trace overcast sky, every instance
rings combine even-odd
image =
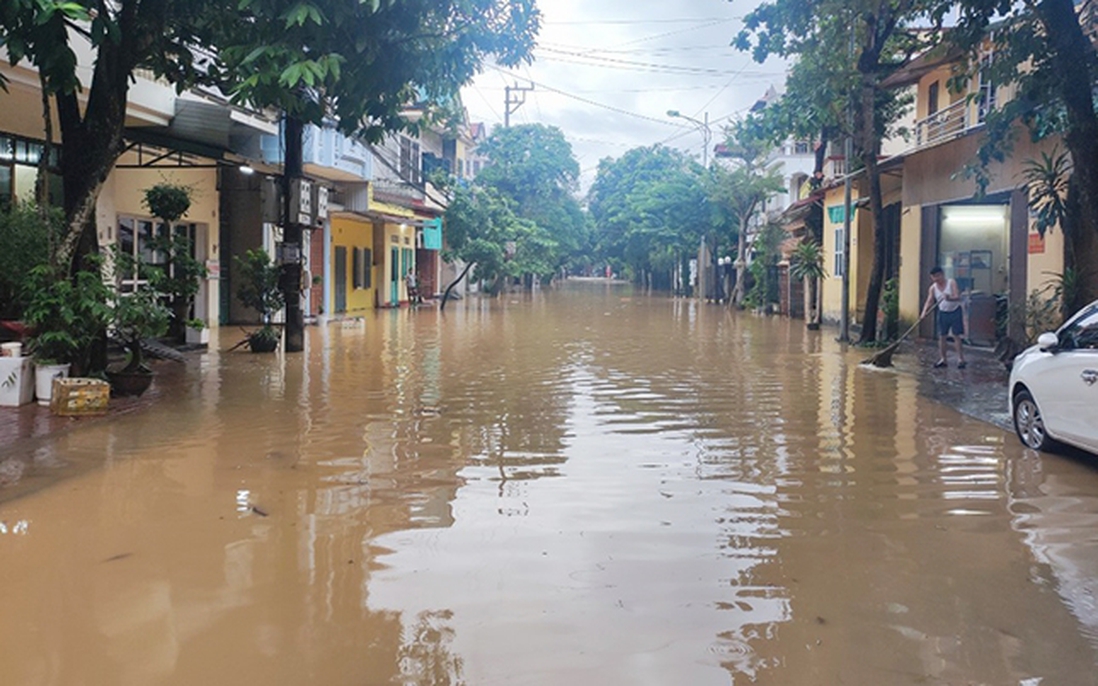
[[[672,109],[702,122],[708,112],[714,143],[722,139],[721,126],[743,113],[773,85],[780,87],[784,80],[784,64],[775,60],[760,65],[728,45],[742,26],[742,19],[759,0],[680,0],[674,3],[663,0],[540,0],[543,22],[533,65],[504,73],[490,67],[462,92],[471,120],[488,123],[489,129],[504,122],[505,85],[534,86],[522,107],[510,117],[512,124],[539,123],[560,127],[571,144],[582,169],[582,185],[585,190],[593,179],[600,158],[618,157],[631,148],[658,143],[679,147],[701,158],[703,136],[695,125],[666,115]]]

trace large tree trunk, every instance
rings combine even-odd
[[[877,159],[879,144],[876,126],[876,98],[878,87],[876,76],[879,65],[881,47],[890,32],[875,19],[867,23],[867,43],[859,57],[858,68],[861,75],[860,98],[860,117],[861,154],[867,181],[870,217],[873,224],[874,254],[869,283],[867,289],[859,343],[863,344],[875,342],[877,335],[877,319],[887,257],[880,178]],[[877,31],[886,31],[882,37]],[[888,19],[878,18],[886,23]]]
[[[61,168],[64,187],[63,207],[67,228],[54,257],[56,267],[77,270],[91,268],[83,258],[98,252],[98,238],[95,219],[96,202],[101,188],[122,151],[125,116],[130,78],[142,52],[148,48],[156,28],[149,21],[161,20],[158,7],[152,2],[147,6],[131,2],[122,4],[118,16],[119,36],[117,41],[105,40],[97,45],[94,70],[86,104],[82,112],[75,92],[56,94],[63,152]],[[57,45],[67,45],[66,28],[62,15],[58,12],[53,19]]]
[[[1064,139],[1072,155],[1073,169],[1072,190],[1078,203],[1072,222],[1065,229],[1071,265],[1078,275],[1078,288],[1068,306],[1071,312],[1098,298],[1098,118],[1095,114],[1091,85],[1096,63],[1095,49],[1083,31],[1071,0],[1044,0],[1037,5],[1037,13],[1046,29],[1046,35],[1052,49],[1052,62],[1067,115],[1068,129]]]

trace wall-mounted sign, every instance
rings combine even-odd
[[[1045,239],[1040,233],[1034,232],[1028,234],[1028,254],[1043,254],[1045,251]]]
[[[311,225],[313,220],[313,210],[312,187],[311,181],[304,179],[294,179],[291,185],[290,204],[290,221],[304,225]]]
[[[216,280],[220,279],[220,273],[221,265],[218,260],[206,260],[205,265],[207,273],[207,278],[210,280]]]
[[[301,262],[301,252],[300,247],[294,244],[283,243],[278,246],[278,255],[280,264],[295,264]]]
[[[329,189],[324,186],[318,186],[317,189],[316,215],[317,223],[328,218],[328,209]]]

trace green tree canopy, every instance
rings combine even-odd
[[[765,142],[754,138],[743,127],[733,127],[726,145],[732,156],[731,165],[714,165],[710,168],[706,186],[710,201],[720,208],[735,222],[737,243],[737,278],[729,304],[742,305],[745,296],[746,252],[746,240],[751,223],[767,199],[783,190],[784,182],[780,165],[766,163],[769,150]]]
[[[528,58],[540,19],[533,0],[242,0],[227,3],[219,0],[7,0],[0,4],[0,41],[13,65],[27,60],[40,70],[44,91],[56,100],[63,146],[64,208],[69,230],[59,249],[61,261],[98,250],[93,211],[100,188],[121,152],[128,91],[136,69],[148,69],[181,91],[199,83],[217,86],[241,103],[281,108],[296,117],[315,122],[334,115],[342,129],[377,138],[384,131],[414,126],[401,115],[407,106],[446,103],[491,57],[503,64],[514,64]],[[95,59],[86,104],[82,106],[74,45],[89,43]]]
[[[511,227],[499,239],[514,243],[514,253],[506,264],[496,270],[502,275],[515,277],[527,275],[549,277],[571,260],[589,242],[587,220],[574,195],[579,174],[579,165],[562,131],[556,127],[532,124],[506,128],[498,127],[478,150],[487,157],[488,164],[476,179],[472,197],[478,201],[476,206],[491,210],[495,225]],[[478,272],[486,274],[490,263],[478,262]],[[508,219],[498,211],[500,203],[513,215]]]
[[[629,150],[621,158],[601,160],[595,181],[588,194],[589,210],[594,224],[599,254],[611,261],[628,267],[636,278],[653,271],[664,274],[656,280],[669,280],[670,269],[696,251],[700,238],[716,226],[719,218],[709,201],[704,184],[705,170],[681,151],[656,145]]]
[[[850,73],[834,65],[844,54],[856,73],[857,93],[839,102],[855,102],[854,130],[858,141],[858,153],[867,178],[869,207],[874,224],[875,250],[862,323],[861,342],[870,342],[876,339],[876,319],[884,277],[886,256],[880,177],[877,167],[883,133],[890,122],[881,120],[881,105],[890,98],[881,85],[885,79],[939,39],[942,20],[950,6],[938,0],[767,0],[745,18],[745,28],[735,42],[742,49],[750,49],[759,61],[772,54],[798,58],[806,63],[798,86],[810,89],[799,94],[800,101],[814,116],[813,124],[822,128],[834,123],[834,107],[827,104],[828,91],[838,95],[849,93]],[[814,75],[836,79],[820,92],[810,77]],[[790,120],[805,113],[785,115]]]

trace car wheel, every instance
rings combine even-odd
[[[1024,445],[1034,450],[1045,451],[1053,447],[1055,442],[1046,432],[1044,422],[1039,409],[1031,394],[1025,390],[1021,390],[1014,398],[1013,422],[1017,434]]]

